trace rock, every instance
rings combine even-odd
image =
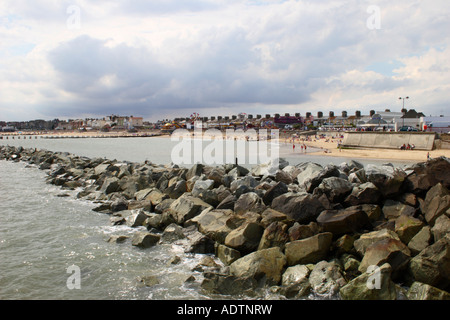
[[[315,190],[314,189],[318,187],[325,178],[334,177],[339,177],[340,173],[337,167],[338,166],[331,165],[327,165],[319,172],[311,176],[304,181],[304,185],[306,189],[307,192],[311,193]]]
[[[381,193],[378,189],[372,182],[367,182],[362,184],[355,186],[353,188],[350,195],[348,195],[344,202],[347,206],[353,206],[361,204],[377,204],[381,197]]]
[[[187,237],[184,234],[183,229],[182,227],[174,223],[172,223],[165,228],[161,236],[161,240],[165,242],[173,242]]]
[[[367,182],[367,179],[365,175],[365,170],[362,168],[349,173],[348,177],[348,181],[352,183],[362,184]]]
[[[398,235],[400,239],[403,243],[408,244],[411,239],[421,230],[424,225],[424,223],[418,219],[406,215],[402,215],[395,220],[395,231]]]
[[[222,244],[224,243],[226,237],[232,230],[227,223],[234,214],[232,210],[220,209],[216,209],[214,210],[205,210],[199,215],[191,219],[190,222],[198,226],[198,230],[202,233],[214,240]]]
[[[215,241],[195,229],[194,232],[186,232],[185,234],[189,244],[187,250],[186,248],[185,252],[190,253],[207,254],[211,254],[215,253]]]
[[[366,233],[361,235],[360,238],[354,241],[354,246],[356,250],[360,255],[362,257],[364,256],[367,248],[374,243],[385,239],[391,239],[400,240],[400,239],[396,233],[390,230],[386,229],[382,229],[382,230]]]
[[[360,204],[361,209],[366,213],[368,217],[370,222],[375,222],[380,219],[382,211],[379,205],[373,204],[362,204],[361,206]]]
[[[232,181],[230,187],[231,192],[235,193],[237,189],[243,186],[247,187],[248,190],[253,190],[257,185],[258,187],[258,181],[252,176],[245,176],[245,177]]]
[[[317,222],[324,232],[330,232],[336,235],[341,235],[346,233],[355,232],[361,229],[366,227],[370,228],[370,222],[368,217],[366,213],[362,210],[360,206],[355,206],[340,210],[326,210],[321,213],[317,218]]]
[[[309,238],[288,242],[285,246],[285,253],[287,260],[287,265],[292,266],[298,264],[302,264],[315,263],[319,261],[324,259],[327,255],[329,251],[333,235],[330,232],[318,234]]]
[[[446,188],[450,188],[450,159],[443,157],[438,157],[426,162],[419,163],[411,167],[412,173],[406,178],[405,182],[406,190],[415,194],[420,194],[427,191],[432,187],[440,183]]]
[[[184,180],[178,180],[174,185],[166,189],[165,192],[171,199],[177,199],[181,196],[186,192],[187,192],[187,182]]]
[[[359,271],[360,261],[356,259],[357,258],[350,254],[343,254],[340,259],[342,265],[347,277],[353,277],[357,275],[355,274],[359,274]]]
[[[189,180],[195,176],[201,176],[201,175],[203,171],[204,165],[202,164],[195,164],[187,171],[186,176],[186,180]]]
[[[433,235],[432,234],[429,226],[425,226],[409,241],[408,246],[408,247],[411,251],[412,255],[416,255],[427,247],[429,246],[433,239]]]
[[[132,245],[135,246],[142,248],[148,248],[157,244],[160,239],[160,236],[152,233],[141,231],[135,232],[132,238]]]
[[[295,298],[297,299],[305,296],[309,294],[311,287],[308,278],[310,271],[305,265],[298,265],[287,268],[282,277],[282,283],[283,287],[280,293],[284,295],[288,298]]]
[[[395,283],[391,279],[391,269],[390,264],[386,263],[377,268],[373,268],[357,277],[341,288],[339,292],[341,299],[346,300],[397,300],[397,291]]]
[[[162,200],[159,204],[154,207],[154,211],[155,213],[159,213],[161,214],[165,212],[169,209],[171,204],[175,201],[175,199],[171,199],[170,198]]]
[[[175,200],[169,207],[169,213],[174,219],[178,224],[182,224],[186,221],[194,217],[199,214],[204,210],[213,207],[200,199],[189,195],[190,194],[184,194],[184,195]]]
[[[307,225],[302,225],[297,222],[295,222],[288,230],[289,237],[290,241],[300,240],[303,239],[308,238],[313,236],[319,232],[319,226],[314,222],[312,222]]]
[[[244,214],[248,211],[252,211],[258,213],[259,213],[263,212],[266,207],[263,203],[261,198],[254,192],[250,192],[244,194],[239,197],[235,203],[234,210],[235,214],[240,215]]]
[[[402,185],[406,177],[406,173],[402,170],[389,165],[383,165],[379,166],[377,165],[367,164],[365,171],[365,175],[368,181],[373,183],[380,191],[384,196],[391,196],[395,195],[399,192]]]
[[[371,266],[380,266],[385,263],[390,263],[393,273],[405,269],[408,264],[410,260],[411,253],[407,246],[400,241],[395,239],[385,239],[376,242],[370,245],[366,250],[363,258],[359,267],[359,271],[363,273]]]
[[[386,219],[395,219],[403,215],[409,216],[413,216],[416,210],[414,207],[409,206],[397,201],[391,200],[386,200],[383,207],[382,206],[382,211]]]
[[[233,230],[226,236],[224,244],[229,247],[237,250],[245,254],[253,251],[257,249],[262,235],[264,230],[263,227],[256,223],[250,222],[251,223],[246,223],[237,228]]]
[[[275,181],[279,182],[283,182],[284,184],[288,185],[292,183],[293,183],[293,179],[291,175],[287,172],[283,170],[277,170],[276,174],[275,175]]]
[[[233,296],[242,294],[251,296],[258,285],[256,280],[250,277],[245,278],[227,274],[223,274],[214,272],[205,272],[201,287],[204,291],[209,292],[215,294],[228,295]]]
[[[408,300],[450,300],[450,294],[447,292],[426,284],[415,281],[408,290],[407,295]]]
[[[341,178],[337,177],[330,177],[322,180],[321,184],[313,192],[319,194],[325,194],[329,201],[335,203],[340,203],[353,189],[352,184],[346,179]]]
[[[427,192],[422,208],[422,213],[424,214],[425,218],[429,225],[433,226],[436,219],[447,211],[450,207],[450,194],[449,190],[440,183],[434,186]]]
[[[216,208],[219,209],[229,209],[233,210],[235,205],[236,200],[237,200],[235,196],[233,195],[229,195],[218,204]]]
[[[199,196],[203,191],[210,190],[214,188],[214,180],[197,180],[195,183],[191,193],[195,197],[199,197]]]
[[[168,198],[168,196],[159,190],[157,189],[153,189],[152,191],[147,194],[144,198],[144,200],[149,200],[152,204],[152,205],[156,207],[157,206],[164,200]]]
[[[141,277],[139,281],[145,285],[145,286],[150,287],[154,286],[160,283],[160,282],[157,276],[152,275],[149,275]]]
[[[423,250],[411,260],[409,267],[410,272],[415,280],[447,291],[450,284],[450,238],[447,234],[447,236],[434,243]]]
[[[308,223],[315,220],[323,210],[327,209],[321,201],[316,197],[310,194],[306,193],[295,193],[289,192],[273,199],[271,206],[271,208],[287,215],[289,218],[302,224]]]
[[[265,205],[269,205],[271,204],[273,199],[279,196],[288,192],[288,190],[287,185],[283,182],[278,182],[268,190],[267,190],[262,199]]]
[[[264,231],[261,238],[260,242],[258,246],[258,250],[260,250],[276,246],[280,247],[281,250],[284,250],[285,243],[289,242],[288,226],[284,223],[279,221],[275,221],[270,224]]]
[[[443,238],[448,234],[450,234],[450,218],[444,214],[440,216],[435,220],[435,223],[431,230],[432,233],[435,241],[438,241]],[[447,214],[450,214],[450,208],[448,211],[447,209]]]
[[[261,220],[260,222],[262,226],[266,228],[267,227],[272,223],[276,221],[278,221],[283,222],[289,225],[293,223],[285,214],[270,208],[265,209],[261,214]]]
[[[301,264],[293,266],[287,268],[284,272],[282,276],[282,284],[283,286],[287,286],[307,280],[311,272],[311,270],[305,265],[299,265]]]
[[[113,192],[115,192],[119,190],[119,179],[115,177],[111,177],[104,180],[102,187],[100,188],[100,192],[104,193],[105,194],[109,194]]]
[[[150,201],[148,200],[140,200],[142,201],[134,200],[130,200],[125,208],[122,207],[122,203],[118,208],[121,210],[132,210],[143,209],[144,211],[151,212],[153,207]]]
[[[231,274],[237,277],[252,278],[259,282],[262,282],[268,285],[276,285],[280,282],[283,269],[286,264],[286,258],[285,256],[278,247],[275,247],[267,249],[259,250],[242,257],[231,264],[230,269]]]
[[[333,296],[337,294],[342,287],[347,284],[347,282],[342,275],[340,266],[335,262],[319,261],[314,267],[309,277],[309,281],[312,289],[316,294]]]
[[[109,163],[102,163],[104,164],[100,164],[94,168],[94,171],[95,175],[99,176],[105,173],[110,165]]]
[[[337,252],[338,255],[343,255],[341,254],[352,252],[353,250],[354,242],[355,240],[353,236],[348,234],[345,234],[336,240],[333,244],[333,250]]]
[[[313,163],[306,163],[301,166],[297,167],[298,169],[302,170],[297,176],[297,181],[300,186],[304,186],[305,181],[312,177],[316,176],[324,169],[321,165]]]
[[[226,265],[229,265],[238,259],[242,257],[239,251],[221,244],[219,244],[217,248],[216,256]]]
[[[133,213],[127,217],[126,218],[126,224],[130,227],[134,227],[132,228],[138,227],[143,225],[146,220],[149,216],[142,210],[138,210],[138,212],[134,213]]]
[[[152,188],[145,188],[147,189],[143,189],[135,193],[134,198],[138,201],[144,200],[149,194],[151,192],[155,189]]]
[[[111,235],[107,242],[112,243],[121,243],[125,241],[129,238],[129,236],[123,235]]]

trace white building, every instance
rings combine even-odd
[[[449,133],[450,131],[450,117],[446,116],[443,116],[439,117],[421,117],[420,120],[420,126],[421,130],[427,131],[431,131],[441,133]],[[426,130],[425,128],[426,125]]]

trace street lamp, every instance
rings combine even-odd
[[[403,104],[402,113],[403,113],[405,101],[405,99],[409,99],[409,96],[405,97],[399,97],[399,100],[403,100]],[[402,117],[402,127],[404,127],[404,114]]]

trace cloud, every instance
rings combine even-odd
[[[436,111],[445,107],[450,60],[445,58],[450,42],[449,35],[442,31],[450,28],[450,3],[434,0],[432,5],[417,1],[400,1],[393,3],[381,0],[372,3],[353,0],[319,1],[228,1],[221,0],[147,1],[139,0],[132,3],[121,1],[59,1],[42,0],[32,3],[19,0],[0,3],[1,21],[0,32],[2,36],[0,70],[0,85],[9,91],[0,92],[0,117],[38,116],[52,118],[60,116],[76,117],[88,114],[101,116],[112,113],[140,115],[153,120],[164,117],[182,116],[186,113],[247,112],[258,113],[324,111],[340,108],[344,110],[386,108],[401,95],[415,97],[418,110],[430,108]],[[381,14],[381,29],[370,30],[366,23],[370,15],[366,10],[369,5],[379,6]],[[81,15],[80,28],[67,29],[67,8],[72,5],[79,6]]]

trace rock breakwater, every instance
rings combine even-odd
[[[111,225],[125,224],[138,230],[129,240],[127,236],[115,236],[109,242],[127,242],[144,250],[159,243],[187,239],[190,247],[185,250],[194,253],[205,254],[205,261],[197,268],[203,271],[202,290],[213,294],[232,295],[253,295],[259,288],[267,288],[271,293],[287,298],[326,297],[345,299],[450,299],[450,159],[438,158],[402,169],[389,165],[362,165],[355,161],[334,165],[323,166],[312,163],[304,163],[294,166],[281,159],[278,169],[264,163],[248,170],[238,165],[225,165],[214,167],[197,164],[189,169],[170,165],[163,166],[150,163],[135,163],[97,158],[92,159],[71,154],[0,145],[0,160],[23,161],[48,172],[47,182],[66,189],[77,190],[77,197],[98,203],[94,210],[110,215]]]

